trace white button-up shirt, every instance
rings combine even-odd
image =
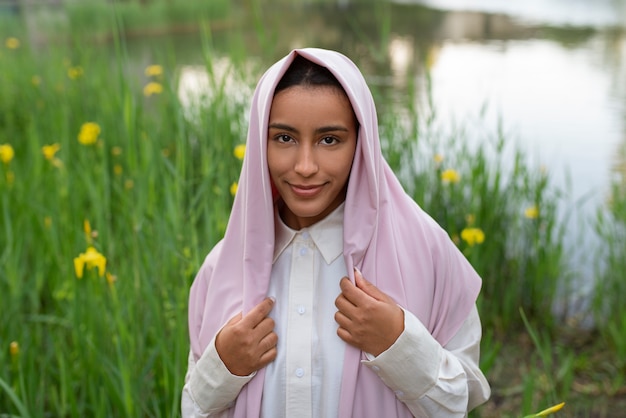
[[[340,293],[339,282],[347,273],[342,251],[343,239],[343,204],[322,221],[298,231],[288,228],[277,215],[274,260],[268,295],[277,299],[270,315],[275,321],[278,338],[277,358],[266,367],[261,412],[264,418],[293,417],[337,418],[345,345],[337,335],[337,324],[334,320],[336,298]],[[405,329],[396,342],[377,357],[368,355],[364,365],[371,368],[408,408],[415,416],[464,417],[467,411],[489,398],[489,386],[478,367],[481,324],[475,307],[457,334],[444,349],[414,315],[405,310]],[[183,417],[228,417],[239,391],[254,375],[243,377],[231,375],[217,354],[213,340],[196,364],[191,353],[182,402]]]

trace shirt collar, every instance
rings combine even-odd
[[[343,231],[344,203],[341,203],[336,209],[323,219],[310,227],[303,228],[298,231],[292,229],[285,224],[280,217],[278,210],[275,213],[275,241],[273,263],[288,246],[298,234],[304,235],[307,232],[322,255],[328,265],[343,253]]]

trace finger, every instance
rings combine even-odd
[[[240,312],[227,321],[226,326],[233,325],[241,321],[242,317],[242,312]]]
[[[273,307],[275,302],[273,298],[267,297],[262,301],[254,307],[243,317],[242,321],[244,321],[246,325],[252,328],[256,327],[264,318],[266,318]]]
[[[342,292],[341,295],[348,301],[355,306],[359,306],[359,305],[362,300],[363,296],[365,296],[363,291],[356,287],[349,279],[344,277],[340,282],[340,288]]]
[[[273,332],[272,332],[263,337],[259,343],[259,347],[262,353],[264,353],[271,350],[277,346],[278,338],[277,334]]]
[[[265,317],[260,323],[256,325],[254,329],[252,330],[255,335],[260,339],[273,332],[274,330],[275,324],[274,320],[270,317]]]
[[[259,358],[259,369],[266,366],[277,358],[277,349],[276,347],[272,347],[271,349],[263,353]]]
[[[361,272],[356,268],[354,269],[355,275],[355,283],[357,288],[361,290],[366,294],[371,297],[377,300],[383,300],[385,301],[389,299],[388,296],[375,286],[364,278]]]
[[[340,294],[335,301],[335,305],[339,312],[341,312],[350,319],[357,308],[354,304],[347,299],[343,294]]]
[[[349,344],[353,345],[353,338],[351,334],[345,328],[339,327],[337,330],[337,335],[338,335],[340,339]]]
[[[334,318],[337,323],[340,327],[345,329],[349,329],[352,322],[350,318],[344,313],[340,311],[339,311],[335,313]]]

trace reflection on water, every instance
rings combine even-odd
[[[201,105],[206,104],[211,102],[217,94],[223,94],[228,96],[236,103],[247,102],[252,95],[252,91],[249,85],[242,82],[240,78],[231,76],[234,65],[228,57],[222,57],[212,61],[212,74],[208,74],[206,65],[193,65],[183,64],[179,65],[178,70],[179,77],[177,94],[183,106],[189,110],[201,108]]]

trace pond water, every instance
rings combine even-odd
[[[329,4],[306,3],[297,7],[286,5],[258,8],[248,1],[235,8],[237,17],[223,29],[215,26],[212,32],[215,54],[228,57],[234,44],[242,43],[259,72],[294,47],[315,46],[340,50],[355,60],[374,89],[382,111],[393,103],[401,105],[412,97],[407,92],[407,80],[418,86],[430,85],[418,91],[417,105],[422,106],[430,100],[444,125],[481,116],[484,126],[495,131],[500,121],[511,138],[524,148],[533,162],[548,168],[559,187],[568,187],[572,195],[565,206],[577,206],[581,216],[573,218],[569,226],[572,261],[587,284],[593,274],[589,255],[597,244],[592,237],[590,222],[596,209],[607,200],[610,181],[626,177],[623,149],[626,145],[626,0],[527,0],[523,2],[508,2],[493,0],[433,0],[360,3],[340,0]],[[193,76],[189,83],[203,79],[197,68],[202,65],[199,35],[195,33],[168,38],[175,46],[178,60]],[[151,63],[149,54],[141,52],[145,45],[161,40],[141,38],[129,40],[129,48],[146,64]]]

